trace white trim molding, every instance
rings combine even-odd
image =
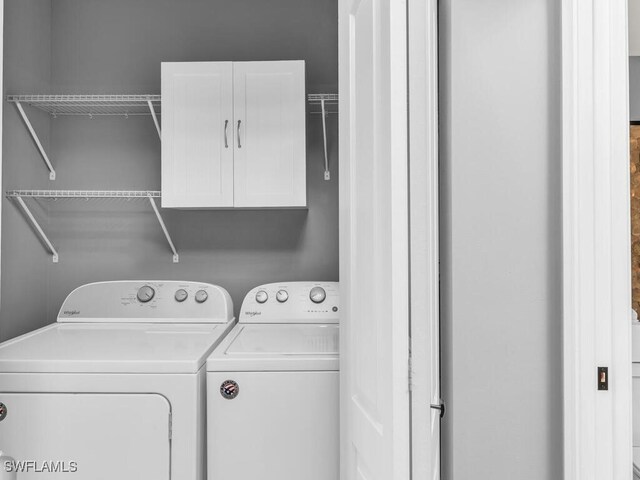
[[[564,426],[565,480],[630,480],[632,476],[631,359],[631,303],[630,270],[628,73],[626,0],[562,0],[563,102],[563,190]],[[609,367],[609,391],[597,391],[597,372],[598,366]]]
[[[411,478],[417,480],[440,480],[440,429],[442,401],[440,397],[439,323],[439,199],[438,138],[438,0],[408,0],[409,159],[410,318],[411,383]]]
[[[4,14],[5,7],[4,1],[0,1],[0,92],[4,92]],[[4,145],[3,141],[4,119],[4,114],[0,112],[0,146]],[[4,186],[2,174],[3,168],[3,159],[2,152],[3,148],[0,148],[0,186]],[[2,234],[1,236],[2,216],[2,208],[0,208],[0,248],[1,246],[1,242]],[[2,262],[0,257],[0,272]],[[1,304],[1,295],[0,293],[0,306]]]

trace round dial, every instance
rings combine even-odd
[[[151,286],[145,285],[138,290],[137,297],[140,302],[144,303],[148,302],[153,299],[155,295],[155,291]]]
[[[200,303],[204,303],[208,298],[208,293],[204,290],[200,290],[196,292],[195,297],[196,302]]]
[[[326,298],[326,294],[325,290],[321,287],[315,287],[311,289],[310,294],[309,296],[312,301],[317,304],[322,303]]]
[[[175,300],[179,302],[181,302],[185,301],[188,297],[188,292],[184,289],[180,289],[175,292]]]
[[[276,298],[278,302],[283,303],[287,301],[289,297],[288,292],[285,290],[279,290],[276,295]]]
[[[256,293],[256,297],[255,298],[257,302],[261,304],[266,302],[268,299],[268,295],[266,291],[262,290],[261,290]]]

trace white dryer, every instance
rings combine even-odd
[[[0,450],[14,459],[19,480],[73,478],[92,480],[202,480],[205,476],[205,360],[234,325],[232,300],[222,287],[203,283],[167,281],[120,281],[89,284],[78,288],[68,296],[61,308],[56,323],[4,343],[0,345]]]
[[[209,480],[222,480],[232,478],[236,480],[339,480],[339,367],[338,346],[339,288],[336,282],[294,282],[264,285],[253,289],[245,298],[241,309],[239,322],[207,361],[207,467]]]

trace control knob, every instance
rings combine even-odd
[[[184,289],[180,289],[175,292],[175,300],[178,302],[184,302],[188,297],[188,292]]]
[[[257,302],[261,304],[265,303],[268,299],[268,295],[266,291],[262,290],[261,290],[256,293],[256,297],[255,298]]]
[[[137,295],[138,300],[143,303],[146,303],[153,299],[155,295],[155,291],[151,286],[145,285],[138,290]]]
[[[195,299],[197,303],[204,303],[208,298],[208,293],[204,290],[198,290],[195,295]]]
[[[283,303],[287,301],[289,297],[288,292],[285,290],[279,290],[276,295],[276,298],[278,302]]]
[[[326,298],[326,291],[321,287],[313,287],[310,292],[309,298],[310,296],[311,301],[317,304],[322,303]]]

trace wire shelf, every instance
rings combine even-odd
[[[325,114],[334,113],[338,113],[339,95],[333,93],[329,94],[325,93],[320,94],[308,94],[307,97],[308,104],[310,105],[310,113],[315,114],[322,114],[322,106],[323,100],[325,105]]]
[[[70,199],[108,198],[137,199],[147,199],[157,219],[172,252],[174,264],[179,262],[179,256],[159,209],[154,198],[161,198],[161,192],[146,190],[142,191],[134,190],[123,190],[119,191],[107,190],[11,190],[6,192],[6,196],[14,199],[21,208],[44,244],[50,252],[54,263],[58,263],[59,259],[59,254],[55,247],[31,211],[24,198]]]
[[[12,103],[22,103],[44,111],[55,117],[56,116],[146,116],[152,115],[149,105],[149,101],[158,115],[161,111],[161,95],[144,94],[146,95],[7,95],[6,100]],[[324,99],[325,107],[335,107],[331,109],[327,109],[327,113],[336,113],[339,100],[338,94],[308,94],[307,99],[310,106],[314,107],[311,113],[322,113],[319,109]]]
[[[25,104],[44,111],[55,117],[60,116],[125,116],[152,116],[151,105],[157,115],[161,111],[161,95],[10,95],[5,98],[8,102]]]
[[[308,103],[320,103],[323,99],[327,103],[331,102],[338,103],[339,99],[339,95],[335,93],[321,93],[317,94],[308,94]]]
[[[43,198],[80,198],[84,199],[91,198],[124,198],[128,199],[135,198],[161,198],[161,191],[114,191],[92,190],[11,190],[6,192],[6,197],[20,197]]]
[[[161,130],[158,117],[161,106],[161,95],[10,95],[5,98],[7,102],[14,103],[36,145],[49,172],[49,180],[55,180],[56,172],[23,106],[25,104],[46,112],[54,117],[61,116],[87,116],[92,119],[96,116],[121,116],[127,118],[131,116],[151,116],[158,134],[161,140]]]

